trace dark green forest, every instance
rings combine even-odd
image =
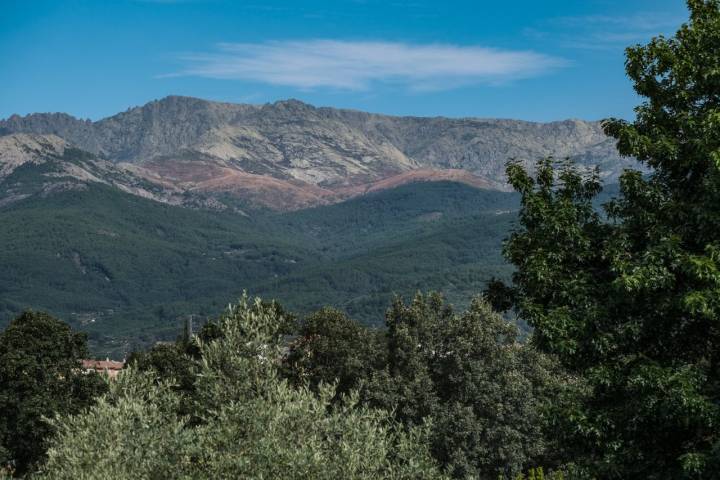
[[[187,315],[195,315],[199,322],[220,313],[228,301],[245,291],[268,298],[282,298],[289,309],[305,314],[326,304],[335,305],[364,323],[380,325],[383,312],[394,293],[412,295],[415,291],[443,288],[449,298],[463,304],[493,276],[507,278],[511,269],[501,255],[501,244],[515,216],[519,198],[513,194],[479,190],[461,184],[441,182],[414,184],[329,206],[282,214],[266,211],[253,211],[251,216],[171,206],[133,196],[107,186],[90,184],[83,190],[66,191],[44,197],[36,195],[0,210],[0,262],[4,269],[0,281],[0,320],[6,323],[26,307],[51,312],[90,334],[91,350],[99,355],[121,356],[138,346],[175,338]],[[30,166],[4,182],[17,184],[19,176],[41,175],[36,166]]]

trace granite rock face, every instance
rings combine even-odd
[[[484,188],[507,189],[504,173],[505,162],[513,157],[530,165],[544,156],[569,157],[584,165],[598,166],[605,181],[614,182],[625,167],[636,167],[636,161],[618,156],[614,140],[605,136],[599,123],[574,120],[546,123],[537,123],[511,120],[398,117],[330,108],[317,108],[293,99],[262,105],[229,104],[186,97],[170,96],[92,123],[60,113],[13,116],[0,122],[0,135],[20,134],[51,135],[162,188],[205,195],[231,195],[259,204],[283,210],[335,202],[389,185],[418,181],[452,179]]]
[[[101,184],[119,189],[127,193],[162,202],[179,205],[197,203],[201,198],[190,198],[182,191],[159,179],[153,179],[152,174],[141,168],[126,164],[117,164],[76,148],[55,134],[23,134],[0,135],[0,207],[14,203],[34,195],[45,197],[57,193],[69,190],[84,190],[88,184]]]

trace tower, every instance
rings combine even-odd
[[[192,337],[193,333],[193,315],[189,315],[186,319],[185,325],[184,336],[185,341],[189,341]]]

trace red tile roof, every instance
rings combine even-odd
[[[91,360],[87,359],[82,361],[82,367],[85,369],[93,369],[97,371],[112,370],[120,370],[124,367],[125,363],[121,361],[101,360]]]

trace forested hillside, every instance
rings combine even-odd
[[[60,316],[91,335],[91,348],[98,354],[120,355],[137,346],[175,337],[183,317],[192,314],[200,321],[219,312],[229,299],[245,291],[284,299],[287,307],[302,313],[331,302],[366,322],[382,322],[382,313],[393,293],[409,295],[418,290],[444,287],[452,299],[461,303],[482,289],[491,276],[507,277],[509,268],[500,255],[500,246],[514,217],[518,198],[512,194],[482,190],[450,182],[410,184],[336,205],[282,214],[264,210],[253,210],[251,215],[184,208],[147,200],[98,183],[78,183],[57,192],[38,193],[32,182],[42,184],[48,165],[27,165],[16,170],[4,184],[20,184],[34,195],[0,209],[0,259],[4,272],[0,279],[0,315],[4,323],[24,308],[42,309]]]

